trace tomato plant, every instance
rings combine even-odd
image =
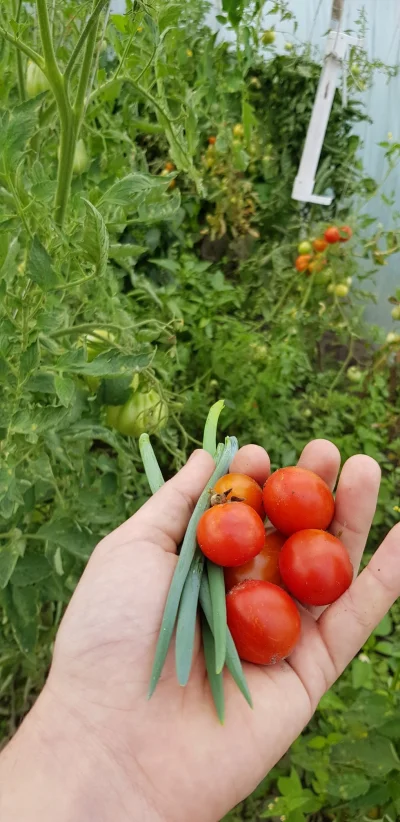
[[[269,582],[279,585],[281,582],[281,577],[279,569],[279,555],[282,547],[286,539],[284,535],[276,531],[271,531],[266,533],[264,546],[261,552],[253,559],[243,565],[237,567],[225,569],[225,583],[227,591],[247,579],[263,580]]]
[[[305,529],[294,534],[286,541],[280,554],[279,563],[280,573],[285,584],[294,597],[304,604],[313,605],[327,605],[333,602],[343,594],[351,584],[353,576],[353,568],[346,548],[338,538],[327,532],[316,529]]]
[[[334,514],[334,498],[327,484],[314,472],[296,466],[279,469],[270,476],[264,485],[263,496],[265,512],[274,526],[284,534],[288,535],[307,528],[313,528],[326,529],[330,524]]]
[[[229,502],[209,508],[201,517],[197,530],[197,540],[202,551],[212,562],[225,567],[240,566],[254,557],[263,549],[265,538],[265,532],[263,522],[254,509],[242,502]]]
[[[234,497],[238,501],[242,501],[251,506],[258,514],[262,519],[265,515],[264,512],[262,490],[258,483],[250,477],[244,474],[234,473],[230,473],[218,480],[214,487],[214,493],[218,496],[222,496],[222,502],[228,501]]]
[[[299,612],[291,597],[281,588],[269,582],[257,580],[247,580],[234,587],[227,595],[226,600],[228,625],[236,645],[239,655],[243,660],[262,665],[273,664],[287,657],[293,650],[300,636],[301,625]]]
[[[136,391],[124,405],[120,406],[107,406],[106,417],[107,424],[114,428],[122,434],[134,437],[138,437],[143,433],[156,433],[166,425],[168,417],[168,407],[157,392],[153,389],[148,392]]]

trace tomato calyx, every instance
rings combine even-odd
[[[214,493],[211,489],[210,493],[211,493],[210,503],[211,507],[218,505],[235,502],[243,502],[245,501],[243,497],[236,496],[234,495],[230,497],[229,496],[232,492],[233,489],[231,488],[222,493]]]

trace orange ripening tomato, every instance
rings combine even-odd
[[[308,267],[308,269],[310,273],[322,271],[325,266],[327,265],[327,261],[326,257],[318,256],[313,260],[312,260]]]
[[[302,603],[317,606],[328,605],[337,600],[350,586],[353,578],[353,568],[346,549],[342,542],[334,536],[324,531],[315,529],[307,529],[293,534],[286,542],[280,554],[279,563],[281,574],[284,582],[291,594]]]
[[[333,226],[330,226],[324,233],[324,237],[328,244],[334,244],[340,241],[340,233],[337,227]]]
[[[213,503],[213,497],[210,504],[217,502],[225,502],[236,498],[236,501],[240,501],[249,505],[258,513],[260,517],[264,518],[264,509],[263,504],[262,489],[254,479],[244,474],[236,473],[230,473],[220,478],[214,486],[213,493],[224,498],[217,500]]]
[[[258,580],[246,580],[233,588],[226,596],[227,622],[240,658],[249,662],[262,665],[273,664],[287,657],[293,650],[300,636],[301,624],[299,612],[292,598],[281,588],[271,583]]]
[[[308,254],[302,254],[304,255],[300,255],[296,258],[295,265],[297,271],[301,272],[306,271],[312,259],[312,255]]]
[[[209,509],[201,516],[197,529],[197,540],[200,548],[207,558],[216,564],[226,567],[240,566],[247,562],[258,554],[263,549],[265,538],[265,533],[263,521],[253,508],[243,502],[231,502],[217,505]]]
[[[214,136],[212,135],[208,137],[208,142],[210,145],[214,145],[216,143],[216,139],[218,139]]]
[[[353,232],[350,226],[344,225],[346,226],[342,226],[339,228],[340,234],[340,242],[347,242],[352,236]]]
[[[273,583],[277,585],[281,584],[281,576],[279,570],[279,558],[282,547],[287,538],[282,534],[277,531],[266,533],[264,546],[261,552],[253,559],[241,566],[232,568],[225,568],[225,586],[227,591],[247,579],[252,579],[261,580]]]
[[[169,172],[173,171],[175,169],[175,165],[170,161],[166,162],[164,169]]]
[[[327,248],[328,244],[327,240],[323,237],[317,237],[313,242],[313,247],[315,251],[315,252],[319,253],[323,252]]]
[[[264,509],[272,524],[283,534],[290,535],[298,531],[311,528],[324,530],[330,525],[334,514],[334,498],[327,484],[314,472],[296,466],[278,469],[266,481],[263,491]]]

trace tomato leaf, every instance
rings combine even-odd
[[[109,236],[102,216],[92,203],[83,198],[87,209],[87,213],[84,228],[83,249],[89,261],[96,266],[97,274],[104,275],[107,269],[109,242]]]
[[[11,539],[0,545],[0,589],[5,588],[11,577],[20,556],[20,545],[18,539]]]
[[[32,241],[27,262],[26,272],[30,279],[40,287],[44,291],[51,290],[61,283],[53,268],[51,258],[36,234]]]

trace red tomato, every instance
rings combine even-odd
[[[216,139],[218,139],[214,136],[209,136],[208,138],[208,142],[210,145],[214,145],[216,143]]]
[[[197,541],[202,551],[210,560],[219,565],[230,567],[242,565],[257,555],[262,550],[265,540],[265,533],[263,521],[253,508],[243,502],[231,502],[223,504],[216,505],[205,512],[200,519],[197,530]]]
[[[262,665],[273,664],[285,658],[291,653],[299,638],[301,626],[299,613],[295,604],[289,595],[281,588],[269,582],[257,580],[246,580],[232,589],[226,596],[227,614],[227,621],[239,655],[243,660]]]
[[[337,227],[333,226],[330,226],[324,233],[324,237],[327,242],[327,243],[332,244],[339,242],[341,238],[340,233]]]
[[[281,548],[286,540],[285,536],[277,531],[273,531],[265,535],[265,543],[263,549],[257,556],[245,564],[238,567],[225,569],[225,586],[227,591],[247,579],[263,580],[278,585],[282,582],[279,570],[279,557]]]
[[[328,244],[327,240],[323,237],[318,237],[320,238],[316,238],[313,242],[313,247],[316,252],[319,253],[323,252],[327,248]]]
[[[298,467],[286,467],[278,470],[269,477],[264,485],[263,496],[265,512],[274,526],[280,531],[288,536],[298,531],[309,528],[327,529],[334,515],[334,498],[327,484],[314,472]]]
[[[280,554],[279,565],[283,581],[293,596],[303,603],[310,605],[328,605],[340,597],[349,587],[353,578],[353,568],[345,547],[339,539],[324,531],[315,529],[307,529],[294,534],[287,540]]]
[[[224,502],[234,497],[238,498],[242,501],[249,505],[258,513],[260,517],[264,518],[264,514],[262,490],[258,483],[253,479],[245,474],[235,473],[231,473],[224,476],[218,480],[214,487],[214,493],[218,495],[224,495],[224,498],[220,501]]]
[[[308,254],[302,254],[304,255],[300,255],[296,258],[295,265],[297,271],[301,272],[305,271],[308,267],[312,259],[312,255]]]
[[[339,230],[340,232],[340,242],[347,242],[352,236],[353,232],[351,228],[349,226],[345,225],[346,226],[341,226]]]

